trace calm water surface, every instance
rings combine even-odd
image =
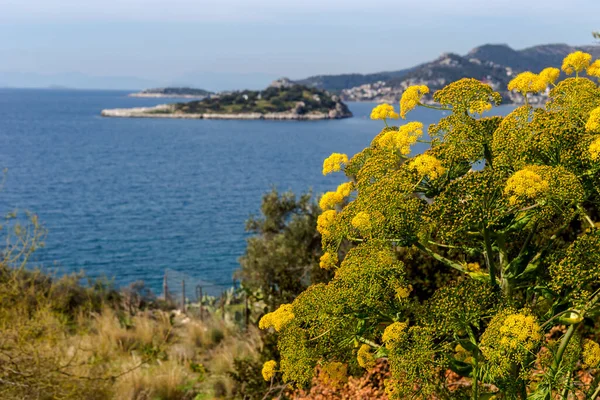
[[[324,177],[321,173],[323,159],[333,152],[355,153],[363,149],[382,127],[382,122],[367,119],[373,104],[350,103],[355,118],[336,121],[241,121],[142,119],[109,119],[98,116],[102,108],[146,106],[164,103],[164,99],[128,98],[125,92],[0,89],[0,168],[8,168],[8,175],[0,196],[0,214],[16,209],[36,212],[48,231],[46,245],[35,257],[36,264],[63,273],[84,270],[89,276],[110,276],[120,286],[141,279],[158,291],[164,270],[168,268],[211,282],[228,284],[245,245],[244,223],[248,216],[259,211],[262,194],[274,186],[281,190],[324,192],[335,188],[342,179],[341,175]],[[434,122],[442,115],[437,111],[418,109],[409,116],[426,123]]]

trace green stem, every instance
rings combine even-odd
[[[375,348],[379,348],[382,346],[372,341],[367,339],[360,336],[357,336],[357,340],[365,344],[367,344]]]
[[[578,204],[577,207],[577,208],[582,214],[588,223],[590,224],[591,228],[595,228],[595,225],[593,221],[589,216],[585,210],[582,206]]]
[[[428,105],[420,102],[419,101],[418,105],[426,108],[438,110],[445,111],[449,111],[453,110],[451,108]]]
[[[489,229],[486,226],[483,230],[485,248],[486,252],[485,257],[490,277],[490,281],[493,288],[497,288],[496,276],[495,275],[496,273],[495,264],[493,260],[493,254]]]
[[[472,400],[479,400],[479,389],[478,380],[479,370],[478,366],[479,354],[478,350],[474,355],[474,360],[475,362],[473,368],[473,373]],[[472,344],[477,348],[477,342],[473,331],[469,325],[468,333],[469,337]]]
[[[435,259],[461,272],[466,273],[462,265],[444,257],[430,249],[425,246],[419,242],[414,244],[415,247],[425,254],[430,256]]]
[[[554,376],[555,376],[562,361],[562,358],[568,344],[574,333],[577,324],[570,325],[562,339],[558,350],[555,358],[552,364],[551,369]]]

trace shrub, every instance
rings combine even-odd
[[[427,86],[408,87],[401,98],[399,114],[389,104],[376,107],[371,118],[384,120],[385,126],[366,149],[351,158],[336,153],[324,162],[324,174],[343,169],[350,182],[325,196],[317,223],[323,246],[322,266],[335,271],[330,282],[313,285],[279,310],[265,316],[262,327],[274,326],[279,332],[280,370],[283,380],[304,387],[312,381],[316,369],[328,373],[326,382],[343,382],[343,371],[359,369],[357,354],[360,348],[361,365],[373,366],[372,358],[389,360],[390,376],[385,385],[388,398],[518,398],[549,399],[558,397],[596,398],[600,391],[597,360],[600,355],[589,332],[594,331],[600,298],[600,226],[595,221],[599,218],[600,150],[600,90],[594,81],[580,76],[586,69],[590,76],[600,76],[600,60],[590,65],[591,56],[577,51],[565,58],[562,70],[573,76],[556,83],[560,70],[553,68],[517,75],[508,87],[523,94],[525,103],[505,116],[481,117],[501,100],[500,94],[476,79],[461,79],[434,93],[430,100]],[[450,276],[430,296],[427,290],[414,295],[423,279],[397,257],[414,251],[437,262],[443,275]],[[423,138],[424,126],[418,122],[388,127],[387,120],[403,117],[417,105],[442,110],[448,115],[428,128],[429,138]],[[543,109],[528,105],[529,94],[548,90],[549,100]],[[431,144],[424,154],[411,156],[411,146],[419,140]],[[345,240],[356,244],[344,259],[338,250]],[[453,374],[464,381],[459,390],[448,378]],[[590,382],[590,372],[598,378]]]

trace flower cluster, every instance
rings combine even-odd
[[[591,132],[600,132],[600,107],[593,109],[590,114],[585,126],[586,131]]]
[[[545,180],[536,172],[536,168],[532,166],[528,166],[512,175],[507,182],[504,191],[505,194],[510,196],[509,200],[512,204],[516,204],[518,200],[524,198],[532,200],[544,193],[549,189],[549,183]]]
[[[319,205],[322,210],[327,210],[335,208],[338,204],[342,203],[344,199],[350,195],[353,189],[353,185],[352,182],[347,182],[338,186],[335,192],[328,192],[324,194],[320,200]]]
[[[374,355],[371,350],[371,346],[367,344],[363,344],[359,349],[357,353],[357,361],[360,366],[368,370],[372,369],[376,363],[376,359]]]
[[[343,363],[339,362],[329,362],[322,366],[320,376],[322,383],[328,386],[335,388],[339,387],[344,384],[347,380],[347,365]]]
[[[452,110],[456,116],[465,113],[470,109],[476,108],[483,109],[488,107],[486,103],[498,105],[501,101],[501,95],[493,90],[491,86],[476,79],[470,78],[464,78],[451,83],[442,89],[434,93],[433,98],[444,107]]]
[[[400,300],[408,298],[413,289],[412,285],[407,285],[409,286],[400,286],[396,288],[396,297]]]
[[[582,355],[584,365],[588,368],[596,368],[600,363],[600,345],[592,340],[586,339],[583,344],[583,348]]]
[[[594,140],[590,145],[588,151],[589,149],[590,156],[592,160],[598,160],[600,157],[600,137]]]
[[[539,345],[542,338],[542,331],[534,316],[527,313],[515,313],[510,311],[506,311],[498,314],[491,320],[486,330],[481,337],[481,344],[480,348],[484,356],[490,364],[490,373],[495,376],[500,377],[507,376],[511,371],[512,365],[522,365],[527,362],[528,358]]]
[[[294,319],[293,307],[292,304],[283,304],[275,311],[267,314],[263,316],[259,322],[259,329],[267,329],[272,327],[278,332],[286,326],[290,321]]]
[[[540,75],[530,72],[524,72],[519,74],[509,82],[508,87],[509,90],[516,90],[525,96],[529,93],[536,93],[545,90],[547,86],[547,77],[541,77]]]
[[[592,57],[590,54],[580,51],[576,51],[576,52],[569,54],[564,60],[561,68],[565,73],[569,75],[573,73],[578,73],[589,67]]]
[[[386,346],[386,347],[391,348],[402,339],[406,331],[407,324],[403,322],[394,322],[386,327],[383,334],[381,339]]]
[[[384,122],[387,118],[394,119],[398,119],[399,115],[395,112],[393,106],[385,103],[377,106],[373,109],[371,113],[370,118],[374,120],[384,120]]]
[[[600,77],[600,60],[595,60],[586,70],[587,74],[591,76],[598,77]]]
[[[441,161],[435,157],[427,154],[423,154],[415,157],[410,163],[410,167],[418,172],[420,176],[427,176],[433,180],[439,178],[446,170],[442,165]]]
[[[482,114],[486,111],[488,111],[492,109],[492,105],[490,102],[483,100],[476,100],[471,103],[469,107],[469,112],[472,114],[477,114],[481,115]]]
[[[262,375],[265,381],[269,381],[274,377],[276,372],[277,363],[275,360],[266,361],[263,365],[262,371]]]
[[[401,126],[400,126],[398,130],[389,130],[379,137],[378,142],[380,147],[398,149],[402,155],[406,155],[410,154],[411,148],[412,145],[417,142],[418,138],[423,135],[423,124],[419,122],[410,122]]]
[[[328,210],[319,215],[317,222],[317,230],[322,236],[326,237],[331,235],[331,228],[336,218],[337,214],[335,210]]]
[[[400,116],[405,119],[407,113],[415,108],[420,102],[422,98],[425,94],[429,93],[429,88],[424,85],[415,85],[407,88],[403,93],[401,97],[400,104]]]
[[[324,160],[323,167],[323,176],[333,172],[337,172],[341,170],[342,166],[348,163],[348,157],[346,154],[338,153],[334,153]]]
[[[366,212],[359,212],[352,220],[351,222],[352,226],[359,230],[360,231],[368,231],[371,227],[371,223],[369,214]]]
[[[547,85],[550,84],[554,84],[560,75],[560,70],[557,68],[550,67],[543,69],[539,74],[540,79]]]
[[[334,267],[337,264],[338,260],[337,254],[333,254],[329,252],[325,252],[320,258],[320,268],[326,269],[330,269]]]

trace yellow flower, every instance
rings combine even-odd
[[[263,365],[262,371],[262,375],[265,381],[269,381],[273,378],[274,374],[275,376],[277,363],[275,360],[266,361]]]
[[[352,226],[362,231],[365,230],[365,231],[370,229],[371,227],[370,216],[368,213],[364,212],[359,212],[351,221]]]
[[[587,68],[590,64],[592,57],[590,54],[581,51],[577,51],[566,56],[563,61],[562,68],[561,68],[565,73],[569,75],[574,72],[578,74],[578,73]]]
[[[423,124],[419,122],[411,122],[399,127],[399,130],[390,130],[378,139],[378,144],[383,147],[392,148],[397,148],[401,154],[406,155],[410,154],[410,146],[416,142],[423,133]]]
[[[592,160],[598,160],[600,157],[600,137],[596,139],[590,144],[589,149],[590,155]]]
[[[331,362],[323,365],[321,372],[321,381],[326,385],[334,387],[339,387],[347,381],[347,365],[340,362]]]
[[[420,102],[422,97],[430,91],[428,87],[424,85],[415,85],[407,88],[403,93],[400,100],[400,116],[404,119],[406,118],[406,114],[417,106]]]
[[[267,314],[263,316],[259,322],[259,329],[267,329],[271,327],[275,328],[278,332],[294,318],[293,309],[292,304],[283,304],[275,311]]]
[[[319,233],[323,236],[327,236],[331,234],[330,229],[335,220],[337,214],[335,210],[329,210],[324,212],[318,217],[317,222],[317,229]]]
[[[337,172],[341,170],[342,165],[348,164],[348,157],[346,154],[338,153],[334,153],[324,160],[323,167],[323,176],[333,172]]]
[[[513,174],[508,180],[504,192],[507,195],[511,195],[510,200],[511,204],[515,204],[519,197],[530,199],[534,199],[545,192],[549,189],[549,183],[545,180],[537,173],[534,170],[530,165]]]
[[[470,104],[469,111],[472,114],[478,114],[480,115],[487,111],[491,110],[492,106],[492,104],[486,101],[480,100],[476,100],[478,101],[474,101]]]
[[[586,71],[588,75],[596,77],[600,77],[600,60],[595,60],[587,69]]]
[[[560,74],[560,70],[557,68],[549,67],[544,69],[539,73],[539,77],[544,81],[546,85],[550,84],[554,84],[558,78]]]
[[[353,189],[353,183],[351,182],[347,182],[339,185],[337,189],[336,188],[336,193],[337,193],[343,197],[348,197],[351,193]]]
[[[536,93],[545,90],[547,86],[546,80],[539,75],[531,72],[524,72],[519,74],[509,82],[508,86],[508,90],[516,90],[524,96],[528,93]]]
[[[591,111],[590,115],[585,125],[586,131],[591,132],[596,132],[600,131],[600,107],[597,107]]]
[[[395,343],[397,343],[404,335],[405,331],[407,327],[407,324],[402,322],[394,322],[385,328],[384,332],[382,336],[382,340],[388,349],[389,348],[393,347]]]
[[[440,161],[435,157],[427,154],[417,155],[410,163],[410,168],[415,169],[422,176],[428,176],[432,179],[436,179],[442,175],[445,171],[445,169],[442,165]]]
[[[374,120],[384,120],[384,122],[387,118],[396,119],[400,118],[396,112],[395,113],[393,106],[386,103],[377,106],[373,109],[371,113],[370,118]]]
[[[376,365],[376,361],[375,357],[371,351],[371,347],[367,344],[363,344],[359,349],[357,353],[357,360],[359,365],[364,368],[368,370],[372,369]]]
[[[339,185],[335,192],[328,192],[323,195],[320,200],[319,203],[320,208],[325,211],[326,210],[333,209],[339,204],[343,202],[344,198],[348,197],[351,193],[353,189],[353,182],[347,182]]]
[[[327,269],[329,269],[334,268],[338,261],[337,254],[332,254],[328,252],[326,252],[320,259],[320,268]]]
[[[507,316],[503,324],[499,329],[500,334],[519,343],[534,342],[541,340],[542,336],[540,327],[536,321],[534,316],[521,314],[512,314]]]
[[[343,201],[343,197],[341,196],[336,192],[326,192],[321,198],[319,202],[319,205],[322,210],[327,210],[335,208],[337,204],[341,203]]]
[[[585,367],[589,368],[593,368],[597,367],[600,363],[600,345],[592,340],[586,339],[583,344],[583,349],[582,356]]]
[[[465,266],[465,270],[468,272],[477,272],[481,271],[481,268],[479,263],[475,262],[476,263],[467,263]]]
[[[403,299],[408,298],[408,297],[413,289],[412,285],[408,285],[407,287],[400,287],[396,288],[396,295],[398,298],[399,299]]]

